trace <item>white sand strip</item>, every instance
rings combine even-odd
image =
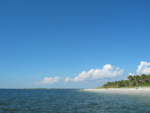
[[[90,91],[95,92],[108,93],[112,93],[125,94],[150,94],[150,88],[144,87],[140,88],[142,87],[138,88],[108,88],[104,89],[106,88],[102,89],[83,89],[83,91]]]

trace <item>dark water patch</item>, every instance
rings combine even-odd
[[[59,89],[43,90],[13,90],[9,89],[11,90],[0,90],[0,113],[114,113],[139,113],[143,112],[145,113],[150,111],[150,96],[127,95],[111,94],[100,93],[86,92],[78,90],[73,90],[69,89],[67,90],[63,89],[63,90]]]

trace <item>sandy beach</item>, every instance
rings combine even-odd
[[[150,94],[150,86],[149,88],[145,87],[139,87],[135,88],[111,88],[97,89],[83,89],[83,91],[97,92],[104,93],[110,93],[125,94],[143,94],[147,95],[145,94]]]

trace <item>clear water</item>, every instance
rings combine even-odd
[[[110,94],[91,92],[85,92],[80,90],[62,89],[42,90],[31,90],[11,89],[1,89],[0,92],[0,113],[150,113],[150,96],[148,95],[132,95],[114,94]]]

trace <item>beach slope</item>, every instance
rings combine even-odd
[[[150,94],[150,86],[149,88],[145,87],[138,87],[136,88],[108,88],[94,89],[83,89],[83,91],[97,92],[104,93],[110,93],[125,94]]]

